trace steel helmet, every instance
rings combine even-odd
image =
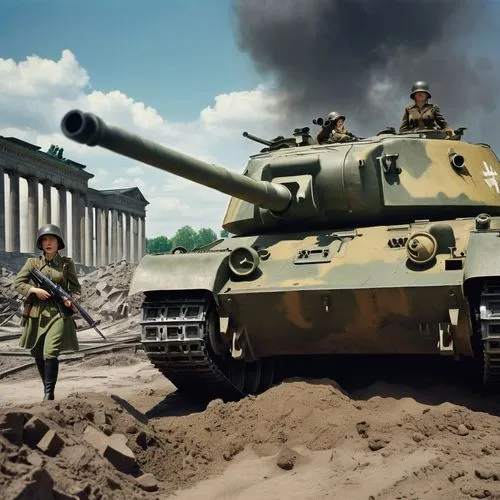
[[[427,93],[427,94],[430,99],[431,95],[428,83],[424,81],[415,81],[413,85],[411,91],[410,97],[414,100],[414,94],[417,92],[423,92]]]
[[[341,118],[341,119],[345,120],[345,116],[342,115],[335,111],[333,111],[329,113],[328,118],[332,123]]]
[[[36,245],[38,249],[42,249],[41,242],[41,238],[46,235],[51,235],[55,236],[58,240],[59,245],[58,246],[58,250],[61,250],[65,248],[65,243],[63,238],[61,232],[60,228],[56,225],[52,224],[47,224],[42,226],[38,229]]]

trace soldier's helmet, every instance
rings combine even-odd
[[[41,242],[42,237],[46,235],[50,235],[55,236],[58,240],[59,246],[58,244],[58,249],[61,250],[65,248],[65,243],[63,238],[61,232],[60,228],[56,225],[52,224],[48,224],[41,226],[38,230],[37,237],[37,241],[36,245],[38,249],[42,249]]]
[[[410,97],[413,99],[416,92],[423,92],[427,93],[428,97],[431,98],[431,95],[429,86],[427,82],[423,81],[416,81],[413,85],[411,91]]]
[[[333,111],[331,112],[330,112],[328,116],[328,120],[334,123],[336,120],[341,119],[345,120],[345,116],[338,113],[339,112]]]

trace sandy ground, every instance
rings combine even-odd
[[[331,380],[288,380],[260,395],[229,403],[217,400],[204,407],[177,394],[173,385],[156,371],[140,353],[125,352],[98,356],[79,362],[62,365],[54,403],[40,405],[41,384],[33,370],[0,381],[0,409],[4,413],[17,409],[41,416],[61,435],[65,443],[64,450],[55,457],[44,457],[44,468],[53,480],[55,490],[77,498],[248,499],[351,499],[390,498],[423,499],[500,498],[500,407],[497,396],[488,397],[468,387],[440,384],[424,388],[384,382],[375,382],[348,392]],[[140,470],[131,475],[117,471],[81,438],[87,425],[125,435]],[[18,465],[19,471],[8,475],[0,465],[0,486],[8,498],[33,479],[33,466]],[[136,478],[145,472],[154,475],[155,486],[152,492],[137,487]],[[7,464],[10,452],[19,455],[22,449],[0,440],[0,455]],[[100,426],[95,423],[97,411],[105,411],[106,423]]]

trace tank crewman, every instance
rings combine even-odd
[[[58,375],[59,363],[59,356],[61,351],[77,351],[79,347],[76,332],[75,323],[71,315],[66,314],[63,309],[43,288],[37,288],[30,279],[30,271],[37,268],[52,281],[62,287],[77,299],[82,290],[78,279],[74,262],[70,257],[60,256],[59,251],[65,248],[65,243],[59,227],[52,224],[46,224],[38,229],[36,245],[43,253],[40,257],[28,258],[14,281],[14,286],[17,291],[26,297],[23,321],[23,330],[20,342],[21,347],[31,350],[31,354],[34,358],[41,378],[44,385],[44,400],[53,400],[55,387]],[[71,308],[73,302],[66,300],[65,306]]]
[[[318,134],[317,138],[318,144],[337,143],[348,142],[358,140],[349,130],[345,128],[345,116],[335,111],[333,111],[328,114],[329,127],[323,127],[322,131]]]
[[[402,123],[399,130],[400,133],[422,130],[432,130],[439,129],[444,131],[447,135],[451,136],[455,135],[453,129],[449,128],[447,122],[441,112],[438,105],[429,102],[431,95],[429,85],[424,81],[416,81],[412,87],[410,96],[414,102],[407,105],[405,108],[402,119]]]

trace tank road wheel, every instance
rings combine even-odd
[[[256,394],[259,390],[261,384],[262,360],[257,360],[257,361],[246,363],[246,377],[245,381],[244,392],[248,394]]]
[[[275,362],[273,358],[262,358],[261,363],[260,384],[257,392],[263,392],[270,388],[273,384],[275,377]]]
[[[266,391],[272,384],[274,377],[274,364],[271,358],[249,362],[235,359],[231,356],[229,346],[224,346],[218,334],[220,330],[218,318],[214,308],[211,307],[207,315],[207,320],[208,338],[210,341],[210,347],[217,356],[217,363],[234,386],[239,391],[244,395],[255,394]]]

